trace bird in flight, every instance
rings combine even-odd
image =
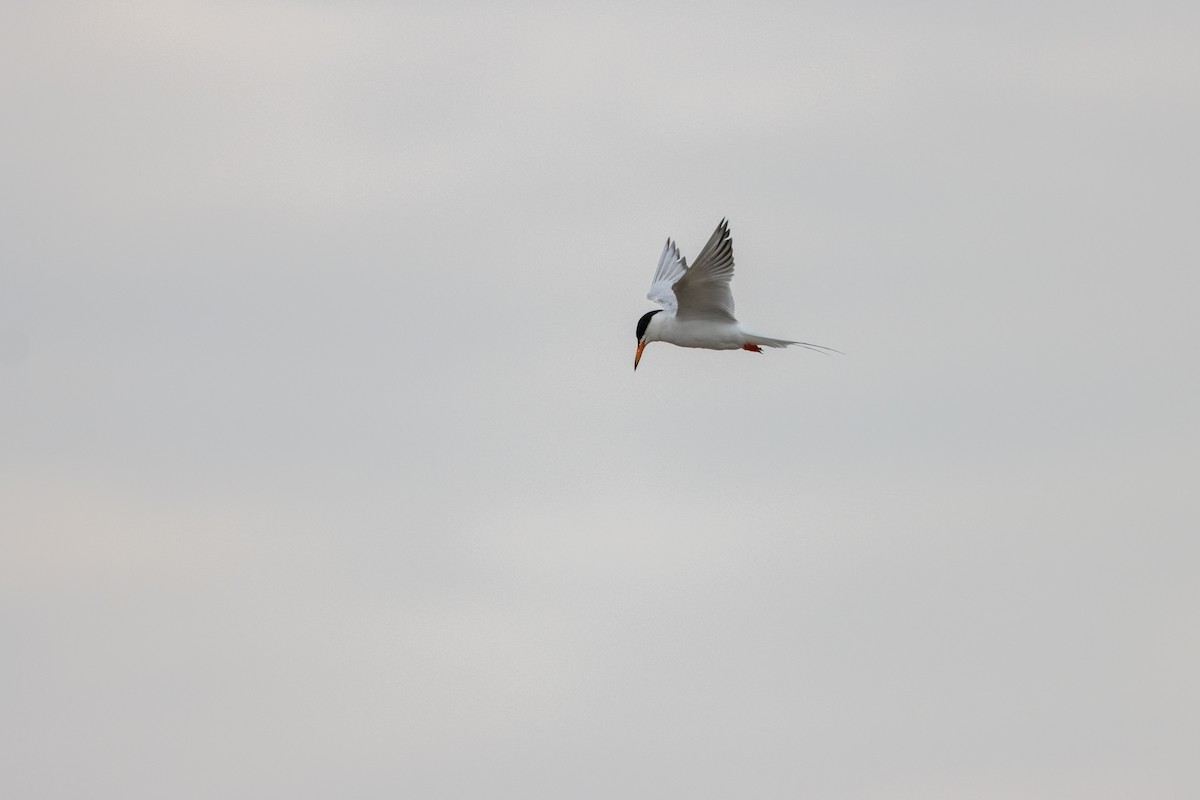
[[[794,345],[825,353],[840,351],[818,345],[760,336],[743,329],[734,316],[734,303],[730,287],[734,269],[732,241],[727,220],[722,219],[690,269],[673,240],[667,239],[647,298],[663,306],[642,316],[636,326],[637,348],[634,365],[635,371],[647,343],[661,341],[683,347],[723,350],[742,349],[760,354],[762,346],[781,348]]]

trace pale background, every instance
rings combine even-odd
[[[413,3],[244,1],[10,3],[0,15],[0,626],[0,794],[9,798],[785,797],[842,798],[1194,798],[1200,795],[1199,429],[1200,7],[1195,2],[811,3]],[[722,215],[732,219],[739,317],[761,333],[838,347],[848,355],[713,353],[653,344],[633,374],[634,330],[664,238],[674,236],[692,259]]]

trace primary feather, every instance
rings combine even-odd
[[[732,239],[727,221],[723,218],[690,269],[674,242],[668,238],[647,297],[682,320],[704,320],[735,322],[734,305],[730,284],[734,271]]]
[[[665,245],[647,297],[657,303],[670,312],[675,312],[677,308],[677,302],[673,287],[680,278],[686,275],[688,270],[685,258],[680,253],[675,243],[668,238]]]
[[[678,305],[677,317],[681,320],[711,320],[735,323],[734,302],[730,286],[734,271],[733,247],[727,221],[723,218],[692,266],[673,286]]]

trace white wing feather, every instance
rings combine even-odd
[[[677,308],[677,299],[672,287],[688,272],[686,261],[681,255],[673,240],[667,239],[647,298],[662,306],[669,312],[675,312]]]
[[[686,269],[672,286],[673,298],[677,304],[677,318],[681,320],[712,320],[736,323],[734,304],[730,284],[734,270],[733,246],[727,222],[723,218],[690,269]]]

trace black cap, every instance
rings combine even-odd
[[[662,311],[662,309],[657,309],[646,313],[640,318],[637,324],[636,333],[636,339],[640,342],[648,326],[652,316]]]

